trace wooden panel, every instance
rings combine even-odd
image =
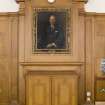
[[[96,69],[97,76],[102,76],[101,69],[100,70],[101,59],[104,58],[105,58],[105,18],[103,15],[102,17],[100,16],[98,17],[96,17],[95,20],[95,31],[94,44],[95,48],[94,46],[94,54],[95,60],[94,58],[95,62],[96,66],[95,64],[95,71]]]
[[[84,68],[82,63],[61,63],[63,64],[59,63],[41,63],[43,62],[38,63],[34,62],[32,63],[28,62],[30,63],[21,63],[21,65],[19,69],[19,100],[22,105],[26,104],[25,103],[26,94],[27,90],[26,92],[28,86],[26,87],[25,83],[25,79],[24,77],[28,75],[28,74],[33,75],[35,74],[36,76],[39,75],[45,74],[46,76],[46,74],[50,75],[54,74],[52,75],[56,75],[56,78],[59,74],[60,75],[64,76],[63,75],[67,76],[66,75],[70,76],[71,80],[73,78],[73,81],[75,81],[76,76],[75,78],[74,74],[75,75],[79,77],[80,75],[80,78],[78,78],[79,86],[78,85],[77,90],[74,91],[77,91],[78,90],[78,95],[80,95],[76,97],[80,98],[78,100],[79,102],[77,103],[81,104],[84,103],[84,98],[82,97],[85,97],[85,90],[84,86],[85,88],[84,82],[85,80],[83,75],[84,73]],[[72,75],[74,76],[74,77],[72,77]]]
[[[105,101],[105,79],[101,78],[99,79],[97,79],[96,82],[95,92],[96,94],[96,101]]]
[[[92,93],[91,95],[93,96],[91,97],[93,101],[94,99],[94,64],[93,66],[94,62],[93,55],[94,51],[93,53],[94,48],[93,44],[94,38],[93,34],[94,36],[94,18],[90,17],[92,16],[87,16],[89,17],[86,17],[85,24],[86,22],[86,91],[88,91]]]
[[[54,73],[52,74],[47,73],[47,74],[44,73],[43,75],[35,74],[31,74],[27,76],[26,83],[26,98],[27,96],[26,101],[27,105],[52,105],[50,104],[57,105],[77,105],[78,101],[77,100],[78,95],[78,91],[77,76],[75,75],[66,75],[65,73],[65,76],[60,74],[56,75]]]
[[[97,90],[100,86],[101,85],[103,85],[103,82],[101,82],[97,84],[97,80],[96,79],[95,81],[95,77],[104,77],[103,73],[101,71],[101,59],[104,58],[105,58],[105,29],[104,31],[105,27],[105,15],[94,14],[97,16],[91,15],[89,17],[89,14],[86,18],[86,90],[91,92],[92,94],[91,100],[92,99],[94,101],[96,96],[96,100],[103,100],[103,98],[104,98],[102,94],[99,94],[99,90]],[[96,81],[96,86],[98,85],[98,87],[97,87],[94,86],[95,82]],[[96,89],[96,90],[95,92],[94,89],[95,87]],[[96,92],[98,91],[98,93]]]
[[[9,71],[11,75],[11,100],[12,102],[15,101],[17,102],[18,94],[18,78],[17,80],[18,76],[18,19],[17,15],[16,15],[9,17],[9,23],[10,37],[11,35],[10,40],[10,46],[9,50],[10,48],[10,53],[9,57],[10,59],[9,64],[10,62],[9,67],[10,65]]]
[[[9,100],[10,94],[9,96],[10,88],[10,83],[9,85],[10,81],[10,77],[9,68],[9,63],[8,65],[9,61],[9,55],[10,55],[9,51],[10,45],[9,47],[10,43],[8,39],[10,39],[9,35],[8,34],[9,30],[8,29],[8,23],[7,18],[0,18],[0,104],[7,104]]]
[[[55,0],[57,1],[53,4],[49,4],[47,0],[16,0],[19,1],[21,5],[20,6],[20,11],[24,11],[25,8],[25,18],[21,16],[19,18],[19,52],[19,61],[22,62],[84,62],[84,28],[84,17],[83,15],[79,16],[79,12],[82,11],[83,11],[84,7],[83,2],[86,0],[62,0],[62,3],[61,0]],[[43,7],[50,8],[71,8],[70,17],[70,26],[71,24],[70,30],[71,34],[70,36],[70,40],[71,54],[47,54],[33,54],[32,50],[32,46],[33,38],[32,40],[33,18],[33,8],[38,8],[36,7],[41,8],[45,8]],[[23,2],[23,6],[21,1],[23,1],[26,3],[24,4]]]
[[[1,14],[0,13],[1,18],[0,16],[0,105],[7,105],[13,101],[16,101],[17,103],[17,17],[13,16],[8,17],[8,15],[4,14],[5,15]]]
[[[47,76],[33,76],[35,75],[31,76],[33,75],[27,77],[27,90],[26,88],[27,96],[27,100],[26,101],[27,105],[50,105],[50,102],[51,98],[50,96],[51,92],[50,94],[51,89],[50,84],[50,78]]]
[[[52,95],[53,101],[52,99],[53,105],[77,105],[78,101],[77,103],[77,95],[78,91],[77,93],[78,89],[77,82],[77,78],[74,77],[76,76],[57,76],[53,77],[53,78],[52,82],[53,81],[52,87],[53,86],[52,90],[53,92],[52,91],[53,97]]]

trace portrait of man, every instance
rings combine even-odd
[[[64,41],[65,43],[64,39],[65,41],[64,37],[64,33],[62,28],[63,27],[57,24],[56,23],[56,16],[52,15],[50,15],[49,20],[49,25],[47,29],[46,36],[46,38],[47,42],[45,47],[49,49],[59,49],[64,48]]]
[[[39,51],[47,51],[51,50],[60,51],[67,49],[68,45],[67,44],[67,36],[66,32],[67,34],[66,29],[67,28],[66,25],[67,27],[66,22],[66,12],[62,12],[63,11],[59,12],[38,12],[37,17],[36,27],[37,27],[36,33],[36,37],[34,37],[35,39],[35,47],[34,45],[35,49],[37,49]]]

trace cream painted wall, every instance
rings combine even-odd
[[[17,5],[15,1],[16,0],[0,0],[0,12],[14,12],[18,11],[19,7],[18,3]]]
[[[88,12],[94,12],[103,13],[101,12],[105,13],[105,0],[89,0],[89,1],[85,6],[85,10]],[[0,0],[0,12],[13,12],[18,11],[19,7],[18,3],[17,5],[15,1],[16,0]]]
[[[94,12],[101,13],[105,13],[105,0],[89,0],[89,1],[85,6],[85,10],[88,12]]]

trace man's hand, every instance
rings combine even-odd
[[[56,48],[56,44],[55,43],[51,43],[47,45],[47,48]]]

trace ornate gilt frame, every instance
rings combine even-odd
[[[71,35],[71,24],[70,26],[71,20],[70,16],[71,10],[70,8],[34,8],[33,11],[33,28],[32,33],[33,31],[32,36],[32,53],[35,54],[47,54],[51,53],[58,54],[70,54],[71,52],[71,42],[70,37],[71,39],[70,35],[71,37],[70,33]],[[37,49],[37,22],[38,18],[37,17],[39,12],[65,12],[66,14],[66,49]]]

